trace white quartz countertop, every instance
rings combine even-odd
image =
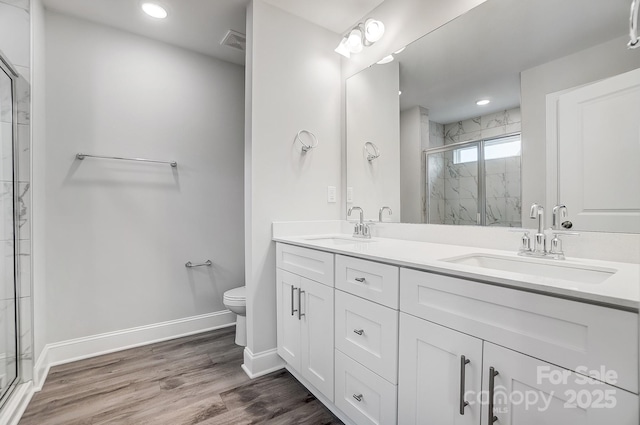
[[[286,237],[274,237],[274,241],[406,267],[445,274],[492,284],[606,305],[624,309],[637,311],[640,305],[640,265],[635,264],[567,257],[567,260],[534,259],[519,257],[516,252],[415,241],[385,238],[374,238],[363,241],[344,234],[330,234]],[[601,283],[585,283],[562,279],[449,262],[444,260],[474,254],[507,257],[524,261],[579,268],[597,268],[616,272]]]

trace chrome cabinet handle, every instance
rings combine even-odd
[[[356,279],[355,277],[355,281],[362,283],[364,283],[366,279],[363,277],[357,277]]]
[[[302,293],[306,292],[298,288],[298,319],[301,320],[301,317],[306,315],[303,313],[302,312]]]
[[[488,399],[489,397],[488,410],[488,423],[489,425],[497,421],[499,419],[494,414],[494,400],[495,380],[495,376],[499,375],[499,372],[492,367],[490,367],[489,372],[489,394]]]
[[[359,402],[361,402],[363,398],[363,395],[361,394],[355,395],[357,394],[353,394],[353,398]]]
[[[363,335],[364,334],[364,330],[362,329],[354,329],[353,332],[359,335]]]
[[[291,316],[294,316],[294,313],[299,311],[296,309],[294,309],[294,291],[299,288],[295,288],[292,284],[291,289]]]
[[[464,400],[465,390],[465,377],[466,365],[470,363],[470,360],[463,355],[462,354],[460,365],[460,398],[459,396],[460,402],[460,415],[464,415],[464,409],[469,403]]]

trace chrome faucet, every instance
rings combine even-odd
[[[383,221],[382,216],[384,211],[387,210],[389,211],[389,215],[392,215],[392,211],[390,207],[386,206],[384,206],[380,208],[379,213],[379,222],[381,222]]]
[[[530,248],[529,232],[527,230],[522,238],[520,249],[518,254],[525,256],[546,257],[561,260],[565,258],[562,248],[562,242],[559,237],[563,235],[580,235],[577,233],[564,231],[560,228],[568,229],[572,227],[571,221],[567,220],[568,214],[567,207],[561,204],[557,205],[553,208],[553,222],[552,229],[554,237],[551,241],[551,247],[548,252],[546,248],[546,235],[544,231],[544,208],[535,202],[531,207],[530,216],[531,219],[538,219],[538,228],[533,241],[533,247]]]
[[[534,237],[534,242],[532,251],[536,255],[545,255],[547,251],[546,250],[546,236],[544,232],[544,209],[540,204],[535,203],[531,206],[530,215],[530,219],[538,219],[538,227],[536,235]]]
[[[562,231],[563,229],[570,229],[572,226],[572,222],[568,220],[567,221],[568,215],[567,207],[562,204],[554,206],[553,211],[553,220],[552,227],[554,237],[551,241],[551,246],[548,254],[555,259],[563,260],[565,257],[560,236],[565,235],[579,235],[579,233]]]
[[[354,230],[353,237],[360,238],[371,238],[370,229],[368,225],[364,224],[364,217],[362,208],[355,206],[348,209],[348,216],[350,216],[354,210],[359,210],[359,222],[354,226]]]
[[[567,220],[568,216],[568,211],[566,205],[562,204],[556,205],[553,209],[553,221],[552,226],[554,230],[562,230],[561,227],[565,229],[570,229],[572,226],[572,221]]]

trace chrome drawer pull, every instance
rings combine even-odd
[[[362,329],[354,329],[354,331],[353,332],[359,335],[363,335],[364,334],[364,330]]]
[[[353,394],[353,398],[359,402],[361,402],[363,398],[363,396],[364,395],[360,394],[359,395]]]
[[[494,402],[495,380],[495,376],[499,375],[499,372],[492,367],[489,367],[489,393],[488,398],[489,396],[488,407],[488,424],[491,425],[499,419],[494,414]]]
[[[298,311],[298,310],[294,308],[294,292],[299,288],[295,288],[292,284],[291,289],[291,316],[294,316],[294,313]]]
[[[459,398],[460,402],[459,411],[460,415],[464,415],[464,408],[470,404],[464,400],[465,390],[465,373],[466,365],[470,363],[470,360],[463,355],[461,356],[460,371],[460,394]]]
[[[364,283],[366,279],[363,277],[357,277],[356,279],[355,277],[355,281],[362,283]]]

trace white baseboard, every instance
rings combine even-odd
[[[68,363],[101,355],[195,334],[234,325],[235,321],[235,314],[227,310],[217,312],[117,331],[64,341],[46,345],[37,360],[34,367],[34,392],[40,391],[52,366]]]
[[[255,354],[247,347],[244,348],[244,363],[241,367],[250,378],[254,379],[284,368],[285,367],[285,363],[277,353],[277,349],[269,350]]]
[[[13,425],[18,425],[19,422],[31,399],[34,393],[32,382],[30,381],[18,386],[7,402],[3,407],[2,412],[0,412],[0,424]]]

